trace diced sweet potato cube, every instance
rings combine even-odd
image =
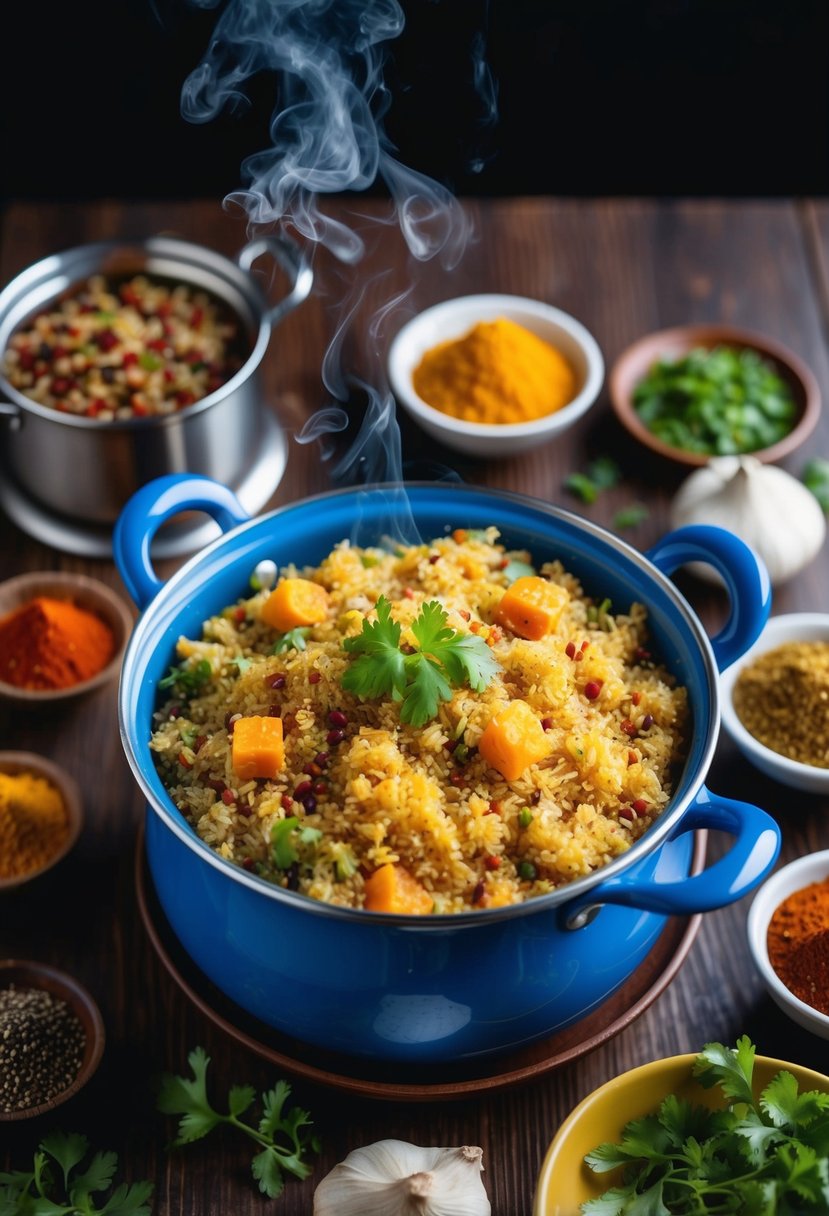
[[[284,578],[279,582],[263,605],[261,611],[261,618],[279,632],[286,632],[297,627],[308,626],[320,623],[327,618],[329,607],[328,594],[324,587],[307,579],[299,578]]]
[[[396,864],[387,864],[374,871],[365,881],[365,908],[372,911],[390,913],[416,915],[430,914],[434,905],[433,896],[403,867]]]
[[[232,736],[232,767],[239,778],[245,780],[256,778],[274,778],[284,765],[283,724],[281,718],[253,715],[236,719]]]
[[[524,576],[515,580],[505,592],[495,613],[495,621],[515,634],[527,640],[538,640],[555,629],[569,598],[566,588],[536,576]]]
[[[530,765],[544,758],[550,752],[550,744],[538,719],[525,701],[513,700],[489,722],[479,741],[479,751],[488,765],[500,772],[507,781],[512,781],[521,776]]]

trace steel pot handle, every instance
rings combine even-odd
[[[9,426],[11,430],[19,430],[22,424],[22,413],[19,407],[12,403],[0,401],[0,417],[7,417],[9,420]]]
[[[298,246],[292,241],[285,237],[270,235],[256,238],[243,247],[236,256],[236,262],[242,270],[249,273],[253,263],[257,258],[269,253],[288,276],[291,284],[289,294],[270,309],[266,315],[272,327],[286,315],[306,299],[310,293],[313,283],[313,273]]]
[[[250,516],[230,489],[213,479],[185,473],[164,475],[149,482],[134,493],[124,506],[115,525],[113,535],[113,556],[127,590],[138,607],[143,610],[161,589],[163,584],[153,569],[150,550],[152,540],[163,523],[181,512],[195,510],[208,513],[225,532],[249,520]]]
[[[757,885],[774,865],[780,849],[781,835],[777,823],[765,812],[750,804],[714,795],[704,785],[669,839],[675,839],[689,831],[709,829],[727,832],[735,837],[733,845],[721,859],[698,875],[672,882],[660,882],[651,875],[640,877],[641,870],[651,862],[647,858],[619,875],[601,882],[584,896],[563,906],[561,913],[566,928],[579,928],[588,923],[603,904],[614,904],[662,914],[686,916],[723,907],[740,899]]]
[[[696,561],[710,564],[722,576],[730,601],[730,614],[721,631],[710,640],[718,668],[722,671],[744,654],[757,638],[768,618],[771,605],[771,584],[765,565],[757,554],[745,543],[728,530],[708,525],[691,525],[670,532],[653,546],[645,555],[662,573],[669,575],[685,564]]]

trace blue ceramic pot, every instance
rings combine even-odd
[[[728,532],[706,527],[686,528],[665,537],[646,556],[584,519],[519,495],[449,484],[412,485],[403,493],[390,489],[334,491],[250,521],[230,491],[209,479],[175,475],[149,483],[131,498],[115,527],[114,552],[122,577],[142,612],[124,659],[119,704],[120,727],[127,758],[147,800],[146,845],[149,866],[163,910],[185,950],[209,979],[244,1009],[278,1030],[325,1048],[382,1059],[433,1062],[514,1048],[586,1016],[626,980],[653,947],[668,917],[713,909],[743,897],[772,868],[780,845],[775,821],[755,807],[714,796],[704,786],[719,730],[718,673],[752,644],[769,614],[768,575],[751,551]],[[202,842],[171,803],[156,772],[148,744],[158,681],[168,670],[179,635],[198,635],[203,621],[243,594],[257,562],[315,564],[345,537],[377,543],[395,521],[427,540],[453,529],[497,525],[507,546],[527,548],[540,560],[557,557],[596,594],[610,597],[617,612],[636,600],[647,605],[656,648],[688,692],[694,726],[687,761],[672,803],[641,840],[599,872],[523,905],[448,916],[406,917],[332,907],[275,887],[224,860]],[[164,521],[183,510],[207,510],[226,534],[184,565],[165,586],[156,577],[150,557],[151,539]],[[730,620],[711,640],[668,576],[688,561],[709,561],[724,578],[731,602]],[[735,837],[729,852],[709,869],[689,878],[694,828],[722,829]]]

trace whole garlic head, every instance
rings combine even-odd
[[[765,562],[772,584],[784,583],[815,558],[823,543],[826,531],[826,520],[817,499],[796,477],[773,465],[765,465],[750,455],[715,457],[688,477],[675,496],[671,509],[672,527],[694,524],[716,525],[729,530],[753,548]],[[709,567],[701,567],[698,572],[708,577],[719,578]]]
[[[480,1147],[423,1148],[398,1140],[388,1139],[354,1150],[319,1183],[314,1194],[313,1216],[490,1216],[491,1207],[482,1182],[482,1151]]]

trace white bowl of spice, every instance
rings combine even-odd
[[[799,1025],[821,1037],[829,1039],[829,849],[800,857],[774,872],[757,891],[751,905],[747,922],[748,943],[755,963],[770,995],[777,1005]]]
[[[581,418],[598,397],[604,379],[604,361],[596,340],[580,322],[555,306],[534,299],[502,294],[479,294],[447,300],[423,311],[403,326],[392,341],[388,356],[389,379],[397,401],[428,434],[450,448],[478,457],[511,455],[548,441]]]
[[[829,793],[829,613],[795,613],[771,617],[755,644],[721,676],[723,726],[745,757],[762,772],[787,786],[814,793]]]
[[[93,690],[116,677],[133,622],[133,613],[121,596],[100,580],[73,572],[29,572],[0,583],[0,697],[21,705],[35,705],[67,699]]]

